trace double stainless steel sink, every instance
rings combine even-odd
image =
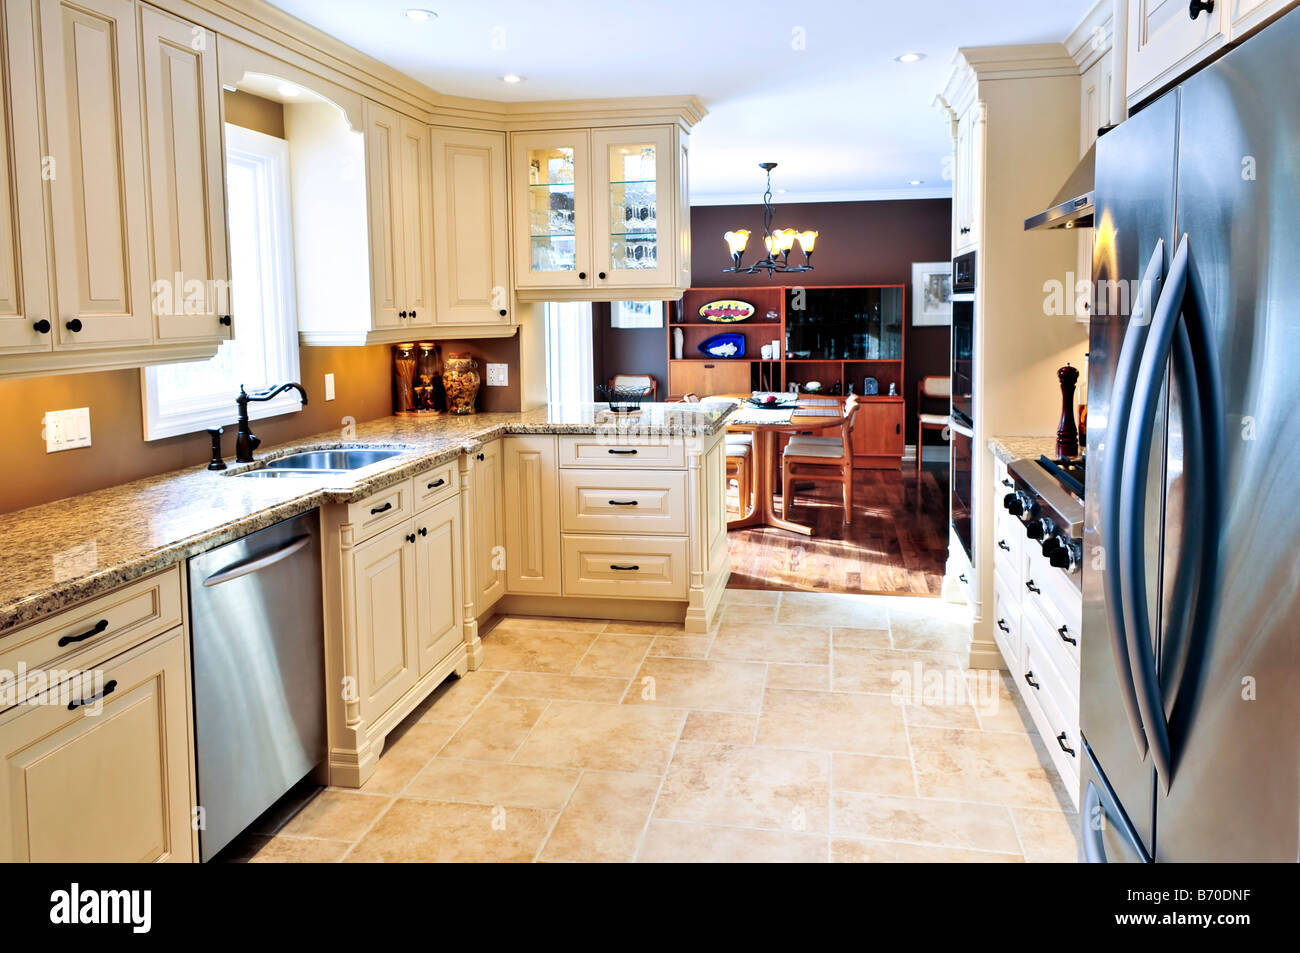
[[[406,451],[398,449],[337,448],[320,450],[304,451],[267,461],[261,468],[239,472],[231,475],[243,478],[317,477],[327,475],[346,473],[390,459]]]

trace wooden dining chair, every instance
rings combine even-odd
[[[859,401],[857,395],[851,395],[845,402],[839,436],[814,437],[799,435],[792,437],[787,444],[782,457],[783,506],[786,519],[792,519],[790,515],[794,501],[795,481],[802,483],[839,483],[842,489],[845,525],[852,523],[853,467],[853,451],[851,435],[855,424]]]
[[[617,374],[610,379],[609,384],[611,389],[627,393],[637,393],[648,394],[650,402],[657,402],[658,381],[653,376],[645,374]]]
[[[924,437],[927,430],[947,431],[951,421],[950,413],[926,413],[927,402],[942,399],[949,400],[951,395],[951,378],[947,376],[924,376],[918,383],[917,409],[918,413],[918,437],[916,447],[916,478],[917,498],[919,506],[924,444]]]

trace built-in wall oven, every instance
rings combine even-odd
[[[976,268],[975,252],[954,259],[952,282],[951,397],[951,518],[953,529],[962,543],[971,565],[975,565],[971,523],[974,450],[974,415],[973,386]]]

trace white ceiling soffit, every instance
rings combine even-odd
[[[442,0],[271,0],[273,4],[445,94],[506,101],[551,100],[696,94],[710,113],[693,131],[690,182],[693,205],[758,202],[765,184],[758,162],[777,161],[772,182],[777,203],[949,196],[942,159],[950,152],[949,127],[942,112],[932,105],[958,47],[1061,42],[1095,5],[1096,0],[789,0],[655,0],[654,4],[579,0],[545,4],[530,0],[449,3]],[[432,10],[438,16],[420,23],[404,15],[412,6]],[[895,58],[910,51],[926,54],[919,62],[903,65]],[[524,79],[513,85],[501,81],[509,73]]]

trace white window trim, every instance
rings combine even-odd
[[[237,421],[236,390],[219,400],[209,396],[178,402],[165,409],[159,406],[154,378],[158,367],[141,368],[141,390],[145,441],[153,441],[232,425]],[[291,222],[288,142],[284,140],[238,126],[225,124],[226,155],[233,153],[271,167],[275,203],[280,222]],[[281,228],[271,243],[272,257],[269,267],[277,275],[284,277],[274,285],[284,288],[284,308],[292,319],[281,324],[278,344],[285,358],[286,378],[273,384],[296,380],[300,377],[300,361],[295,290],[292,228]],[[291,391],[270,401],[249,403],[249,419],[254,420],[301,412],[302,404],[298,393]],[[234,325],[238,332],[238,315]]]

